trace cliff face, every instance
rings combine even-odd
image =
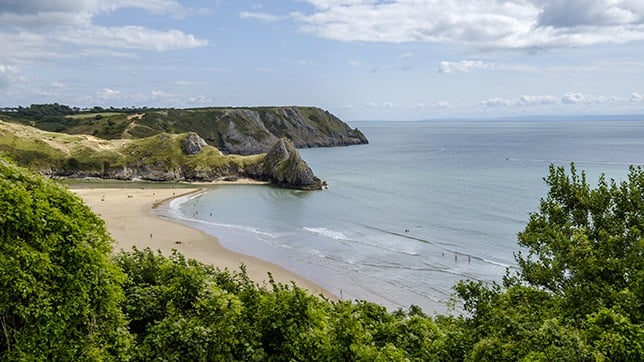
[[[164,130],[173,133],[178,133],[190,131],[198,133],[209,144],[226,153],[245,155],[268,152],[274,143],[281,138],[288,138],[298,148],[345,146],[350,145],[365,144],[369,142],[360,130],[351,128],[337,117],[326,111],[313,107],[261,107],[257,108],[216,108],[173,110],[146,113],[129,128],[131,134],[144,133],[153,129]]]
[[[353,129],[331,113],[316,107],[302,107],[298,106],[278,107],[220,108],[213,107],[194,109],[151,109],[125,110],[114,109],[109,112],[74,112],[70,107],[55,105],[34,105],[20,112],[2,114],[5,120],[35,127],[42,130],[68,134],[81,134],[92,135],[102,139],[140,139],[163,133],[176,134],[195,132],[209,144],[227,154],[237,154],[246,155],[268,152],[273,144],[280,138],[288,138],[298,148],[344,146],[369,143],[367,139],[358,129]]]
[[[168,109],[143,109],[127,113],[117,110],[99,113],[81,112],[74,114],[71,109],[53,117],[33,117],[27,112],[7,116],[13,123],[0,125],[0,152],[7,151],[18,163],[48,175],[66,177],[93,177],[123,179],[142,179],[160,181],[207,181],[229,177],[248,177],[270,181],[280,186],[307,189],[321,189],[325,184],[315,176],[308,165],[301,158],[296,148],[345,146],[369,143],[361,131],[353,129],[334,115],[318,107],[283,107]]]
[[[292,141],[285,138],[280,138],[271,148],[257,168],[248,170],[248,171],[254,178],[265,179],[279,186],[293,188],[315,190],[321,189],[327,184],[316,176],[305,161],[301,159],[300,155]]]
[[[213,181],[218,179],[244,177],[269,182],[281,187],[308,190],[320,190],[327,184],[315,176],[312,170],[302,158],[292,142],[287,139],[283,138],[276,141],[267,154],[254,156],[227,156],[221,155],[221,157],[236,157],[228,162],[218,163],[184,161],[167,159],[157,161],[153,163],[131,162],[122,167],[104,170],[101,177],[127,180],[138,179],[157,181]],[[187,156],[199,156],[202,151],[213,150],[197,135],[191,132],[181,142],[183,154]],[[73,177],[81,177],[92,176],[84,172],[77,172]]]
[[[128,180],[139,179],[157,181],[210,181],[226,178],[247,177],[271,182],[279,186],[302,189],[321,189],[323,184],[301,158],[293,143],[285,139],[278,140],[267,154],[243,156],[239,155],[224,155],[217,149],[209,145],[197,133],[171,134],[162,133],[154,136],[133,140],[102,140],[91,136],[81,135],[64,135],[57,133],[42,131],[31,127],[0,122],[0,153],[6,153],[19,164],[46,175],[57,177],[76,178],[90,177],[95,178]]]

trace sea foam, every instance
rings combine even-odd
[[[350,240],[346,235],[341,232],[337,231],[330,230],[326,228],[322,227],[303,227],[301,228],[307,231],[327,238],[337,240]]]

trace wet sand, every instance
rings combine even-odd
[[[113,250],[131,250],[134,245],[139,249],[149,248],[161,251],[163,255],[170,255],[174,248],[185,256],[220,268],[238,271],[240,266],[245,265],[249,277],[260,285],[267,284],[269,271],[277,282],[289,284],[293,281],[297,286],[314,294],[322,294],[331,299],[336,298],[333,294],[305,279],[277,265],[257,258],[236,253],[224,248],[215,237],[172,220],[152,215],[152,208],[173,198],[203,190],[199,188],[140,188],[75,188],[71,186],[70,190],[81,197],[87,205],[105,221],[108,230],[116,242]]]

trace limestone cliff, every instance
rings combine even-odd
[[[281,138],[273,145],[271,149],[266,155],[258,168],[249,170],[250,175],[259,179],[265,179],[279,186],[302,189],[317,190],[324,188],[325,182],[316,177],[311,169],[305,161],[301,159],[300,155],[292,141],[285,138]],[[252,173],[257,172],[257,174]]]
[[[217,149],[209,145],[197,133],[171,134],[163,133],[141,139],[125,140],[103,140],[92,136],[82,135],[69,135],[43,131],[35,128],[0,121],[0,154],[4,153],[21,165],[49,176],[72,178],[93,178],[131,180],[138,179],[156,181],[210,181],[227,178],[248,177],[260,180],[270,181],[278,186],[311,190],[322,188],[323,184],[301,158],[293,143],[285,139],[278,140],[268,154],[262,154],[245,156],[237,155],[224,155]]]
[[[352,128],[331,113],[315,107],[293,107],[220,108],[186,109],[148,112],[128,128],[131,134],[146,134],[154,129],[172,133],[195,132],[210,144],[225,153],[247,155],[268,152],[274,143],[281,138],[288,138],[298,148],[345,146],[350,145],[365,144],[369,142],[360,130]]]
[[[280,107],[213,107],[189,109],[160,108],[118,109],[110,108],[109,112],[74,110],[68,106],[54,105],[34,105],[11,112],[0,114],[7,121],[36,127],[42,130],[70,134],[81,134],[92,135],[102,139],[140,139],[164,133],[179,134],[190,132],[196,133],[210,145],[227,154],[237,154],[246,155],[268,152],[273,144],[280,138],[286,138],[292,141],[297,148],[344,146],[369,143],[367,139],[361,131],[351,128],[337,117],[325,110],[315,107],[290,106]]]

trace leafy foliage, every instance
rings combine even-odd
[[[81,200],[53,182],[31,174],[0,159],[0,323],[2,327],[2,338],[0,342],[0,358],[4,360],[75,360],[126,359],[130,339],[119,304],[122,298],[120,285],[124,276],[110,260],[111,242],[103,223]]]
[[[529,283],[566,297],[568,312],[585,316],[601,307],[611,307],[617,304],[621,308],[629,308],[628,304],[636,290],[642,291],[641,276],[644,265],[642,234],[644,230],[644,202],[641,195],[644,190],[644,171],[632,167],[628,182],[618,185],[614,182],[609,183],[602,177],[597,188],[591,190],[584,174],[578,175],[573,164],[570,176],[565,175],[563,168],[551,168],[550,176],[546,180],[550,188],[549,196],[541,201],[540,212],[532,214],[530,221],[524,232],[519,234],[519,244],[530,248],[527,257],[517,256],[522,270],[522,278]],[[636,320],[642,320],[642,310],[632,310]]]
[[[17,113],[22,116],[32,118],[39,120],[49,117],[64,116],[71,115],[77,112],[77,111],[66,105],[62,105],[57,103],[51,104],[33,104],[30,106],[25,108],[21,107],[17,108]]]
[[[244,271],[237,273],[219,270],[185,258],[177,253],[167,258],[148,249],[135,250],[116,256],[116,262],[129,277],[124,287],[126,296],[123,308],[130,317],[129,330],[137,336],[134,359],[143,361],[152,359],[209,361],[252,360],[284,361],[299,360],[315,361],[360,360],[423,360],[438,353],[446,336],[432,320],[416,310],[412,313],[389,313],[385,308],[369,302],[330,302],[308,293],[294,285],[289,286],[270,281],[269,286],[261,287],[250,281]]]
[[[0,360],[265,361],[644,361],[644,334],[642,326],[643,267],[641,190],[644,183],[644,170],[632,167],[628,180],[620,184],[601,178],[595,190],[587,184],[584,174],[578,175],[573,164],[569,176],[563,168],[552,167],[545,180],[551,189],[518,238],[527,255],[517,254],[520,272],[506,276],[500,285],[465,280],[454,287],[465,312],[462,316],[427,316],[417,307],[392,312],[367,301],[331,301],[310,294],[294,285],[282,285],[270,279],[268,285],[257,285],[244,273],[218,269],[186,258],[176,252],[167,257],[148,249],[122,252],[109,261],[110,242],[102,222],[76,198],[54,184],[0,160],[0,242],[0,322],[2,326]]]
[[[644,243],[641,236],[644,225],[644,205],[642,201],[644,186],[644,169],[631,167],[628,180],[618,184],[601,177],[597,188],[592,189],[588,184],[584,173],[578,174],[573,163],[569,176],[563,167],[550,166],[550,175],[544,179],[550,188],[547,197],[541,200],[540,210],[532,214],[524,231],[519,234],[519,244],[527,249],[527,255],[516,254],[520,270],[519,275],[505,277],[503,288],[497,284],[490,287],[478,282],[460,282],[456,289],[471,317],[466,323],[476,334],[470,356],[471,360],[550,360],[557,358],[564,360],[594,360],[637,361],[644,360],[643,302],[644,292]]]

